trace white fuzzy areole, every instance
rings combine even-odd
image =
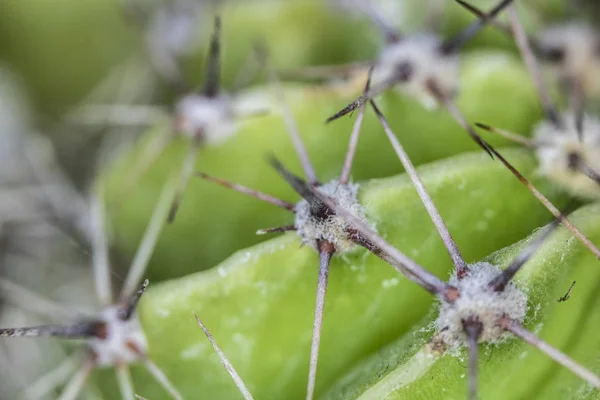
[[[356,247],[355,243],[348,239],[346,231],[348,225],[342,217],[336,215],[330,216],[325,222],[311,215],[309,203],[303,199],[296,204],[296,209],[295,226],[297,230],[297,234],[301,237],[304,244],[309,244],[316,248],[316,244],[317,240],[326,240],[330,242],[334,245],[337,252],[343,252],[348,251]],[[362,206],[358,203],[357,194],[359,185],[354,183],[344,184],[340,184],[337,180],[333,180],[317,188],[318,191],[334,199],[340,207],[347,211],[360,220],[367,223]]]
[[[442,41],[435,35],[428,33],[421,33],[406,37],[395,43],[386,46],[382,51],[373,72],[371,87],[377,87],[394,76],[399,66],[408,63],[412,66],[412,75],[408,81],[399,83],[397,87],[403,92],[415,97],[423,103],[425,107],[430,109],[438,106],[435,97],[431,95],[426,86],[427,80],[433,80],[446,96],[452,96],[458,91],[459,73],[459,63],[458,58],[455,54],[447,55],[442,55],[439,50]]]
[[[179,133],[191,138],[198,138],[204,142],[213,144],[220,143],[231,137],[235,132],[235,127],[234,114],[231,100],[228,96],[222,95],[214,98],[210,98],[199,94],[191,94],[182,98],[176,105],[176,128]]]
[[[522,323],[526,315],[527,307],[527,295],[511,283],[507,284],[505,290],[501,292],[495,292],[488,289],[489,282],[501,273],[501,269],[485,261],[469,265],[470,271],[468,275],[459,280],[455,272],[450,279],[449,284],[454,286],[460,291],[460,298],[453,303],[441,301],[439,315],[435,323],[437,329],[440,333],[443,342],[451,348],[458,348],[466,344],[467,338],[463,328],[462,321],[471,317],[476,317],[484,325],[478,342],[499,343],[511,337],[509,333],[497,325],[498,320],[504,315],[513,320]]]
[[[600,44],[600,35],[591,26],[578,22],[571,22],[569,23],[553,26],[543,31],[538,38],[540,45],[542,49],[561,49],[564,53],[564,61],[557,63],[547,62],[548,67],[563,78],[567,78],[580,77],[582,86],[588,95],[600,95],[600,55],[598,51]]]
[[[600,199],[600,185],[580,171],[569,168],[569,154],[575,153],[596,172],[600,171],[600,120],[586,114],[583,123],[583,142],[579,141],[575,125],[575,117],[571,112],[563,115],[564,129],[560,129],[548,121],[542,121],[534,129],[534,138],[540,142],[540,146],[536,149],[536,155],[538,159],[540,173],[566,189],[573,195],[588,199]]]
[[[96,357],[96,362],[99,367],[107,367],[139,361],[146,352],[147,348],[147,342],[137,318],[135,315],[125,321],[119,318],[120,306],[113,305],[105,308],[101,314],[100,320],[106,323],[107,338],[94,338],[89,342],[89,347]],[[140,351],[135,351],[132,347]]]

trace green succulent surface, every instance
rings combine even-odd
[[[300,239],[294,234],[287,234],[236,253],[213,269],[154,285],[142,300],[139,311],[144,329],[148,337],[151,356],[164,370],[185,397],[194,397],[200,387],[207,398],[234,398],[237,390],[212,353],[212,349],[195,323],[193,313],[200,315],[257,398],[302,398],[305,392],[318,262],[318,256],[312,248],[300,246]],[[353,253],[335,258],[332,264],[326,307],[317,389],[320,395],[352,365],[396,338],[409,333],[430,309],[434,298],[371,254],[359,248]],[[452,157],[420,167],[419,173],[467,260],[475,261],[525,236],[552,217],[511,174],[481,151]],[[407,175],[361,182],[359,197],[368,217],[383,237],[442,279],[446,279],[453,266]],[[536,164],[526,150],[505,150],[506,156],[525,173],[532,172]],[[158,389],[141,376],[135,385],[141,393],[153,393]],[[556,204],[564,204],[565,197],[553,195]]]

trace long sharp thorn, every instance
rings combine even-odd
[[[383,128],[397,155],[408,174],[420,198],[436,228],[459,274],[467,271],[467,265],[462,256],[455,241],[449,231],[432,199],[429,195],[415,168],[400,142],[374,101],[370,102]]]
[[[327,123],[331,122],[343,116],[352,112],[366,103],[387,89],[391,87],[400,81],[400,77],[393,75],[376,86],[372,87],[360,96],[354,101],[332,116],[327,119],[326,122]],[[375,64],[373,68],[378,68]]]
[[[297,193],[311,204],[319,204],[320,202],[318,198],[314,195],[313,191],[307,183],[299,177],[293,174],[284,167],[279,160],[273,156],[269,157],[269,161],[276,170]]]
[[[323,65],[313,66],[294,68],[282,70],[278,70],[279,75],[283,78],[292,80],[299,79],[327,80],[344,79],[348,79],[356,76],[358,72],[363,70],[371,65],[371,61],[367,62],[357,62],[338,65]]]
[[[70,325],[42,325],[33,327],[17,328],[0,328],[0,337],[47,337],[78,338],[89,338],[97,335],[98,324],[93,322],[88,321]]]
[[[450,114],[465,130],[471,137],[482,149],[486,151],[491,158],[495,158],[491,150],[491,146],[484,140],[481,137],[467,121],[451,98],[442,93],[435,82],[429,80],[428,87],[431,93],[436,97],[439,102],[443,103]]]
[[[178,400],[183,400],[183,398],[161,369],[149,359],[144,359],[144,367],[153,377],[159,384],[159,385],[169,393],[173,399]]]
[[[166,134],[158,134],[144,150],[140,160],[135,164],[125,180],[125,182],[114,198],[114,207],[119,210],[127,194],[137,183],[153,164],[171,140],[171,136]]]
[[[288,225],[286,226],[278,227],[261,229],[256,232],[257,235],[262,235],[272,233],[280,233],[284,232],[293,231],[297,228],[293,225]]]
[[[493,127],[489,125],[478,122],[474,125],[480,128],[503,137],[511,141],[522,145],[528,148],[533,149],[538,148],[538,143],[531,139],[527,138],[515,133],[501,129]]]
[[[353,227],[362,238],[358,238],[354,237],[353,240],[367,240],[371,242],[365,246],[368,250],[386,253],[385,257],[392,261],[391,265],[410,279],[414,281],[426,290],[433,294],[451,298],[448,301],[454,301],[453,296],[457,294],[456,290],[426,270],[386,241],[375,232],[366,224],[341,207],[331,198],[318,192],[316,188],[308,188],[313,191],[314,196],[338,215],[342,217],[347,223]]]
[[[569,370],[582,379],[598,389],[600,389],[600,377],[571,358],[538,337],[515,321],[513,321],[506,317],[503,317],[499,322],[500,326],[523,340],[547,355],[556,362]]]
[[[135,392],[129,369],[126,364],[122,364],[117,366],[116,371],[116,375],[120,393],[122,400],[135,400]]]
[[[78,367],[79,361],[79,354],[75,354],[68,357],[64,360],[52,370],[36,380],[33,384],[29,385],[23,392],[23,397],[27,399],[37,399],[46,398],[58,387],[62,385],[72,376],[73,376]]]
[[[464,8],[476,16],[480,18],[484,18],[486,13],[475,6],[465,1],[461,0],[453,0]],[[511,27],[500,22],[494,19],[489,21],[489,24],[495,27],[511,37],[513,36],[512,29]]]
[[[182,165],[181,173],[177,190],[172,201],[167,219],[168,223],[172,223],[174,220],[178,210],[185,190],[189,180],[194,171],[199,151],[200,145],[198,141],[194,140],[190,145],[190,147]]]
[[[79,396],[83,389],[92,371],[96,365],[93,359],[87,359],[77,372],[71,379],[64,388],[62,393],[57,400],[76,400]]]
[[[501,11],[511,4],[515,0],[503,0],[488,13],[484,15],[478,20],[474,22],[456,36],[442,43],[439,50],[443,54],[450,54],[457,51],[468,41],[487,25],[489,21],[494,19]]]
[[[121,313],[118,317],[122,320],[129,320],[133,314],[141,297],[146,290],[149,284],[149,280],[147,278],[141,285],[137,291],[137,292],[131,295]]]
[[[95,288],[97,297],[101,305],[108,305],[112,303],[110,271],[108,246],[105,210],[103,198],[104,192],[102,183],[99,182],[93,185],[90,202],[92,246],[93,267]]]
[[[362,107],[362,106],[371,99],[365,94],[363,94],[354,101],[332,116],[326,119],[326,124],[340,118],[341,117],[352,112],[358,108]]]
[[[266,194],[232,182],[206,174],[202,172],[197,172],[196,175],[201,178],[220,185],[238,192],[242,193],[271,204],[285,209],[294,212],[295,208],[294,204],[287,202]]]
[[[354,2],[355,6],[359,7],[364,14],[374,23],[381,32],[385,39],[386,43],[395,43],[401,40],[401,35],[396,29],[392,28],[390,24],[376,7],[370,0],[365,1],[359,0]]]
[[[170,178],[165,184],[161,192],[159,199],[144,233],[144,235],[135,255],[121,291],[120,297],[121,301],[130,298],[138,286],[141,278],[145,273],[147,266],[165,223],[167,214],[169,210],[176,188],[176,179]]]
[[[43,297],[17,284],[0,277],[0,297],[13,304],[17,305],[21,308],[40,316],[51,317],[59,319],[67,319],[71,320],[75,317],[81,316],[81,312],[68,306],[57,303],[49,299]]]
[[[219,93],[220,58],[221,46],[220,40],[221,32],[221,21],[220,16],[216,15],[214,19],[214,28],[211,38],[207,63],[206,74],[204,88],[204,95],[208,97],[216,97]]]
[[[202,322],[197,315],[195,315],[196,321],[203,331],[212,346],[217,354],[221,362],[233,380],[241,394],[242,394],[245,400],[253,400],[253,397],[241,378],[234,368],[233,366],[224,353],[218,345],[216,341],[207,328]]]
[[[591,168],[589,164],[584,161],[581,156],[576,156],[574,162],[574,166],[581,172],[597,183],[600,184],[600,173]]]
[[[543,232],[538,235],[532,242],[522,250],[506,269],[505,269],[495,278],[488,284],[489,289],[493,291],[499,292],[504,290],[506,286],[515,275],[522,267],[535,253],[542,245],[550,235],[559,225],[559,219],[555,219],[550,225],[545,228]]]
[[[530,191],[564,226],[586,247],[600,260],[600,250],[575,226],[570,221],[562,212],[553,205],[549,199],[545,196],[532,184],[510,163],[496,150],[492,147],[489,148],[493,153],[511,172],[521,183],[527,187]]]
[[[360,107],[360,108],[351,133],[348,149],[340,176],[339,181],[342,184],[346,184],[349,180],[353,162],[355,156],[364,116],[364,105]],[[371,76],[374,68],[372,65],[369,70],[368,77],[364,92],[365,94],[369,89],[371,80]]]
[[[483,329],[482,323],[476,319],[472,318],[467,319],[462,321],[464,333],[466,334],[469,357],[468,368],[468,400],[478,400],[478,341]]]
[[[306,400],[313,400],[314,394],[319,354],[320,341],[321,337],[326,292],[327,288],[329,269],[331,258],[335,251],[334,245],[328,241],[322,240],[318,242],[320,264],[319,269],[315,311],[314,316],[312,339],[311,347],[309,373]]]
[[[272,85],[286,125],[288,133],[293,143],[295,149],[298,156],[307,179],[312,184],[318,184],[319,182],[313,166],[310,160],[308,153],[300,135],[298,127],[285,100],[285,96],[278,77],[273,67],[269,64],[267,68],[269,73],[270,80]]]
[[[576,132],[580,143],[584,142],[583,141],[584,128],[585,108],[585,98],[583,89],[579,80],[574,78],[571,83],[571,101],[575,116],[575,122]]]
[[[540,100],[544,109],[547,119],[552,122],[555,126],[562,127],[563,123],[557,110],[553,103],[547,90],[542,81],[542,77],[534,54],[524,29],[520,21],[515,7],[511,6],[508,10],[515,39],[524,62],[533,80]]]
[[[264,69],[265,65],[266,59],[261,52],[255,52],[256,54],[252,54],[248,57],[246,59],[244,63],[239,70],[235,78],[232,86],[231,93],[234,94],[238,93],[242,90],[247,88],[258,75],[260,70]]]

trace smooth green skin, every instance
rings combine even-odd
[[[149,277],[153,281],[180,276],[215,265],[233,252],[266,239],[254,234],[257,229],[288,224],[291,220],[288,212],[198,178],[191,178],[174,224],[165,227],[151,262]],[[526,73],[519,60],[500,52],[475,52],[465,57],[462,90],[456,101],[470,120],[481,121],[519,132],[529,132],[531,124],[540,117],[540,109]],[[273,153],[296,173],[301,174],[298,159],[281,118],[275,115],[245,121],[235,137],[224,144],[202,148],[197,165],[197,169],[290,201],[298,198],[266,161],[266,154]],[[108,173],[108,205],[117,237],[116,241],[126,253],[132,254],[136,249],[164,182],[175,168],[179,168],[188,143],[182,140],[171,145],[135,187],[123,191],[122,186],[145,145],[125,155]],[[320,178],[326,181],[339,175],[354,120],[346,117],[327,126],[323,121],[353,98],[324,88],[311,90],[300,88],[287,90],[287,97],[312,161]],[[394,92],[382,96],[378,102],[414,163],[419,164],[478,148],[444,110],[427,111],[418,103]],[[353,177],[358,180],[391,175],[402,171],[401,165],[371,110],[367,112],[353,168]],[[120,209],[111,208],[111,196],[126,192]],[[493,144],[507,143],[498,138],[486,135]]]
[[[599,372],[600,342],[597,332],[600,321],[600,300],[597,295],[600,285],[600,262],[563,228],[559,229],[523,268],[515,278],[518,285],[528,291],[530,307],[525,325],[543,339],[594,371]],[[466,360],[464,353],[460,359],[447,354],[425,370],[421,378],[410,382],[383,378],[402,371],[418,371],[423,363],[408,364],[411,358],[431,334],[418,333],[414,331],[361,363],[334,386],[323,399],[439,399],[464,399],[466,395]],[[517,339],[495,347],[481,346],[479,375],[480,397],[487,399],[554,399],[581,398],[585,394],[596,399],[599,393],[570,372],[551,361],[547,356]],[[600,203],[581,208],[569,217],[593,242],[600,243]],[[534,235],[527,239],[494,254],[487,260],[498,265],[506,266],[532,239]],[[574,280],[578,281],[569,300],[561,303],[557,302]],[[422,325],[432,321],[436,314],[432,312]],[[374,397],[375,388],[382,390]]]
[[[304,398],[316,287],[318,256],[310,247],[299,247],[299,238],[291,233],[237,253],[211,270],[151,286],[139,305],[139,315],[148,339],[150,356],[165,372],[186,398],[238,398],[236,389],[195,322],[192,314],[197,313],[212,332],[255,396],[260,399]],[[348,367],[410,329],[431,306],[432,296],[403,277],[396,270],[359,248],[355,253],[333,259],[330,275],[316,392],[321,393]],[[552,216],[499,164],[480,152],[445,159],[419,168],[420,175],[467,260],[475,260],[524,236]],[[361,186],[359,198],[380,233],[401,250],[444,280],[451,269],[451,262],[408,177],[401,176],[370,181]],[[505,151],[507,157],[525,173],[530,174],[536,163],[526,151],[514,149]],[[136,392],[153,398],[163,393],[142,373],[136,373]],[[102,380],[102,387],[110,387],[112,380]],[[565,203],[552,196],[559,206]]]

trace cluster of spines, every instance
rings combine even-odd
[[[355,110],[359,110],[341,175],[337,183],[341,185],[349,185],[352,161],[355,153],[366,106],[372,107],[395,151],[413,183],[445,245],[455,266],[455,284],[443,282],[396,249],[379,236],[355,208],[341,205],[333,192],[323,192],[292,117],[283,100],[283,93],[274,69],[269,67],[269,75],[282,109],[283,116],[306,175],[306,181],[290,173],[273,157],[272,164],[308,206],[310,218],[325,225],[336,219],[336,227],[341,229],[344,239],[364,247],[389,263],[400,272],[439,298],[442,304],[452,306],[461,300],[461,282],[468,281],[473,269],[466,263],[404,149],[374,101],[374,97],[385,90],[411,81],[414,66],[404,63],[399,64],[396,73],[373,88],[369,83],[371,75],[377,67],[377,62],[371,68],[368,81],[362,96],[327,121],[329,122]],[[462,115],[453,100],[454,91],[440,86],[434,76],[424,82],[423,89],[448,111],[475,141],[493,158],[497,158],[515,174],[557,218],[554,224],[549,228],[507,268],[481,287],[481,293],[506,291],[515,275],[560,221],[598,257],[600,252],[587,238],[497,151],[479,136]],[[477,345],[482,337],[488,338],[494,335],[490,331],[510,332],[545,352],[552,358],[595,386],[600,387],[599,378],[525,329],[520,318],[510,318],[508,313],[497,316],[495,325],[483,324],[481,317],[474,313],[458,323],[469,352],[469,398],[477,398]],[[312,241],[320,256],[320,264],[307,393],[307,399],[312,399],[314,394],[320,337],[330,259],[338,249],[334,240],[321,237],[302,237],[306,241]],[[462,1],[458,1],[481,18],[453,39],[439,43],[437,50],[440,57],[452,55],[487,23],[492,23],[515,36],[528,66],[532,70],[533,61],[515,11],[511,8],[512,26],[508,28],[494,21],[494,17],[513,2],[504,0],[487,14]],[[206,138],[206,132],[191,132],[192,143],[171,203],[167,219],[172,223],[184,189],[193,172],[199,146]],[[209,53],[206,84],[202,96],[214,99],[219,93],[218,77],[220,44],[219,40],[220,20],[217,16]],[[138,252],[143,261],[135,259],[124,287],[124,294],[141,276],[162,223],[154,218]],[[95,324],[87,324],[82,331],[79,325],[70,327],[69,333],[56,327],[40,327],[22,331],[2,330],[6,336],[25,336],[29,333],[65,336],[99,336]],[[98,296],[104,305],[110,304],[107,257],[104,252],[95,252],[94,260]],[[297,206],[231,182],[198,173],[202,177],[294,212]],[[245,398],[253,398],[202,322],[197,318],[198,323],[204,331]],[[373,11],[370,15],[381,28],[388,45],[401,44],[405,37],[391,28]],[[560,117],[550,102],[549,98],[538,79],[537,86],[549,121],[556,125],[561,123]],[[138,300],[147,285],[147,280],[134,296],[121,296],[127,306],[123,310],[124,319],[131,318]],[[264,229],[261,233],[300,230],[298,225],[306,222],[297,218],[294,225]],[[92,360],[73,379],[79,387],[94,365]],[[128,380],[126,371],[119,369],[119,382],[125,387]],[[102,235],[95,237],[94,248],[105,248]],[[579,111],[577,124],[578,132],[582,131],[583,112]],[[171,385],[164,385],[175,397],[179,396]],[[125,397],[133,396],[132,389],[123,389],[122,393],[131,393]],[[95,232],[103,232],[97,224]],[[101,209],[93,215],[102,216]],[[582,99],[574,104],[583,104]],[[449,346],[457,343],[443,343]]]

